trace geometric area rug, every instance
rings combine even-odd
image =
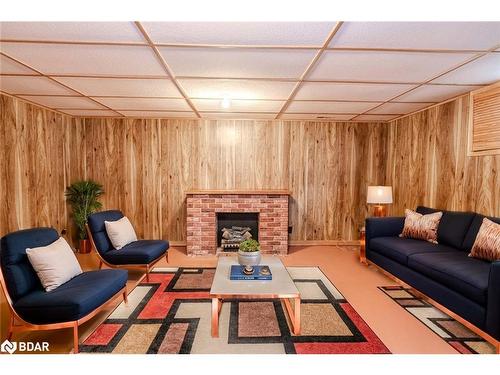
[[[378,288],[399,305],[420,321],[460,353],[465,354],[491,354],[495,353],[495,347],[486,341],[456,320],[417,296],[412,289],[401,286],[384,286]]]
[[[155,268],[150,274],[150,282],[143,281],[129,293],[127,306],[123,302],[80,344],[80,353],[178,354],[286,354],[375,354],[390,353],[388,349],[318,267],[288,267],[289,272],[301,294],[301,335],[293,335],[284,308],[279,300],[224,300],[220,314],[218,338],[211,338],[211,302],[209,292],[215,272],[215,268]]]

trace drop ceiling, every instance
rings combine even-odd
[[[346,121],[387,121],[419,110],[500,80],[500,22],[277,22],[253,23],[162,22],[0,22],[0,91],[24,100],[74,116],[103,117],[307,119],[330,119]]]

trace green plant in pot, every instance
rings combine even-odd
[[[253,267],[260,264],[261,258],[260,246],[259,242],[253,239],[249,239],[244,241],[239,244],[238,261],[240,265],[245,266],[244,273],[248,274],[252,274],[254,270]]]
[[[79,241],[79,251],[82,253],[86,253],[90,252],[90,243],[87,236],[86,227],[88,217],[93,213],[99,210],[102,206],[102,204],[99,200],[99,198],[104,192],[102,185],[92,180],[85,180],[75,182],[66,189],[65,195],[68,202],[72,208],[72,217],[78,231],[77,233]]]

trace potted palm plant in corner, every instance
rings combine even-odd
[[[66,190],[65,195],[72,208],[72,217],[77,229],[77,234],[79,242],[79,251],[82,253],[86,253],[90,252],[91,246],[86,231],[86,225],[89,215],[97,211],[102,207],[102,203],[99,201],[99,197],[104,193],[102,185],[92,180],[84,180],[82,181],[78,181],[70,185]]]
[[[253,272],[253,266],[259,265],[261,259],[260,246],[259,242],[253,239],[249,239],[244,241],[239,244],[238,259],[239,264],[245,267],[243,271],[246,274],[251,275]]]

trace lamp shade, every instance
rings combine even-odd
[[[368,186],[367,195],[367,204],[388,204],[393,203],[392,188],[391,186]]]

